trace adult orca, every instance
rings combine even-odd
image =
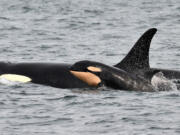
[[[98,62],[90,61],[82,61],[75,63],[71,68],[71,73],[75,76],[81,80],[85,82],[89,85],[94,86],[99,86],[104,85],[115,89],[132,91],[133,90],[135,91],[152,92],[156,91],[154,87],[152,86],[151,82],[143,78],[136,75],[132,74],[120,69],[114,67],[108,66],[104,64]],[[149,74],[149,78],[153,78],[151,77],[155,74]]]
[[[121,62],[115,65],[114,66],[118,68],[122,69],[130,73],[139,74],[143,75],[144,76],[148,75],[150,72],[150,74],[155,71],[157,71],[162,72],[164,76],[168,79],[180,79],[180,71],[174,70],[165,69],[157,68],[151,68],[149,62],[149,50],[151,43],[151,41],[157,31],[157,29],[156,28],[152,28],[148,30],[139,38],[139,39],[126,56],[121,61]]]
[[[42,63],[18,63],[0,62],[0,79],[4,78],[12,81],[23,82],[30,82],[40,84],[47,85],[60,88],[82,88],[91,87],[85,83],[70,73],[69,68],[73,65],[71,64]],[[130,51],[130,52],[120,64],[114,65],[117,67],[127,71],[131,73],[132,72],[137,71],[136,68],[139,69],[143,68],[144,69],[148,69],[145,67],[148,67],[146,62],[149,62],[143,58],[148,57],[148,51],[147,46],[150,46],[150,42],[153,36],[156,32],[156,31],[155,27],[145,32],[135,45],[133,50],[136,50],[134,51]],[[147,71],[147,76],[152,73],[148,72]],[[156,72],[155,68],[152,72]],[[134,52],[136,53],[131,53]],[[144,72],[139,72],[142,73]]]
[[[156,28],[152,28],[148,30],[139,38],[139,39],[133,47],[122,61],[112,67],[100,63],[89,61],[81,61],[72,66],[72,71],[71,72],[80,79],[87,83],[88,85],[92,85],[92,84],[97,86],[101,84],[102,82],[107,86],[114,88],[122,89],[126,90],[147,91],[153,91],[160,90],[158,91],[170,90],[168,89],[172,87],[166,87],[167,85],[163,83],[168,83],[168,85],[170,84],[166,78],[161,77],[162,81],[163,82],[159,82],[160,89],[156,89],[152,84],[152,77],[158,73],[164,73],[162,74],[169,79],[174,78],[179,75],[175,73],[180,73],[179,71],[168,70],[155,68],[150,68],[149,61],[149,50],[151,42],[151,41],[157,30]],[[161,85],[165,85],[162,88]],[[116,69],[118,68],[119,70]]]

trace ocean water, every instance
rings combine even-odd
[[[0,0],[0,61],[21,62],[45,62],[68,63],[73,63],[80,60],[95,60],[110,65],[116,64],[124,57],[140,36],[143,33],[148,29],[154,27],[159,30],[153,39],[150,51],[150,63],[151,67],[155,67],[180,70],[180,0],[133,0],[129,1],[119,0],[40,0]],[[161,92],[148,93],[144,92],[135,92],[121,91],[105,88],[95,90],[71,89],[62,89],[46,86],[34,84],[26,84],[6,85],[0,84],[0,135],[93,135],[165,135],[180,135],[180,92],[176,90]]]

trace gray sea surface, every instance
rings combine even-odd
[[[129,1],[121,0],[0,0],[0,61],[21,62],[41,62],[72,63],[82,60],[95,60],[110,65],[120,62],[141,35],[148,29],[154,27],[158,28],[158,32],[153,39],[150,51],[150,63],[151,67],[155,67],[180,70],[180,0],[133,0]],[[155,93],[121,91],[105,88],[95,90],[73,89],[63,89],[28,83],[29,84],[7,85],[0,84],[0,135],[180,135],[180,92],[176,90],[164,92],[153,92]]]

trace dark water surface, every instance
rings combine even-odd
[[[133,0],[128,2],[123,0],[50,0],[0,0],[0,61],[23,62],[46,62],[73,63],[77,61],[86,59],[100,61],[109,65],[115,64],[123,58],[139,37],[144,31],[152,27],[158,28],[157,34],[153,40],[150,52],[150,61],[151,67],[160,67],[180,70],[180,0],[150,0],[146,1],[142,0]],[[31,84],[22,84],[18,85],[0,85],[0,135],[81,135],[127,135],[146,135],[162,135],[166,134],[176,135],[180,135],[180,92],[175,90],[167,92],[148,93],[136,92],[116,91],[105,88],[99,90],[59,89],[46,86]]]

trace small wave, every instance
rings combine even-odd
[[[78,97],[74,95],[66,95],[68,96],[64,96],[63,99],[66,100],[70,100]]]
[[[171,80],[167,79],[162,72],[159,72],[157,73],[153,76],[151,80],[151,84],[154,86],[155,90],[160,91],[173,91],[171,90],[177,91],[178,89],[176,85],[176,83],[175,83]]]

